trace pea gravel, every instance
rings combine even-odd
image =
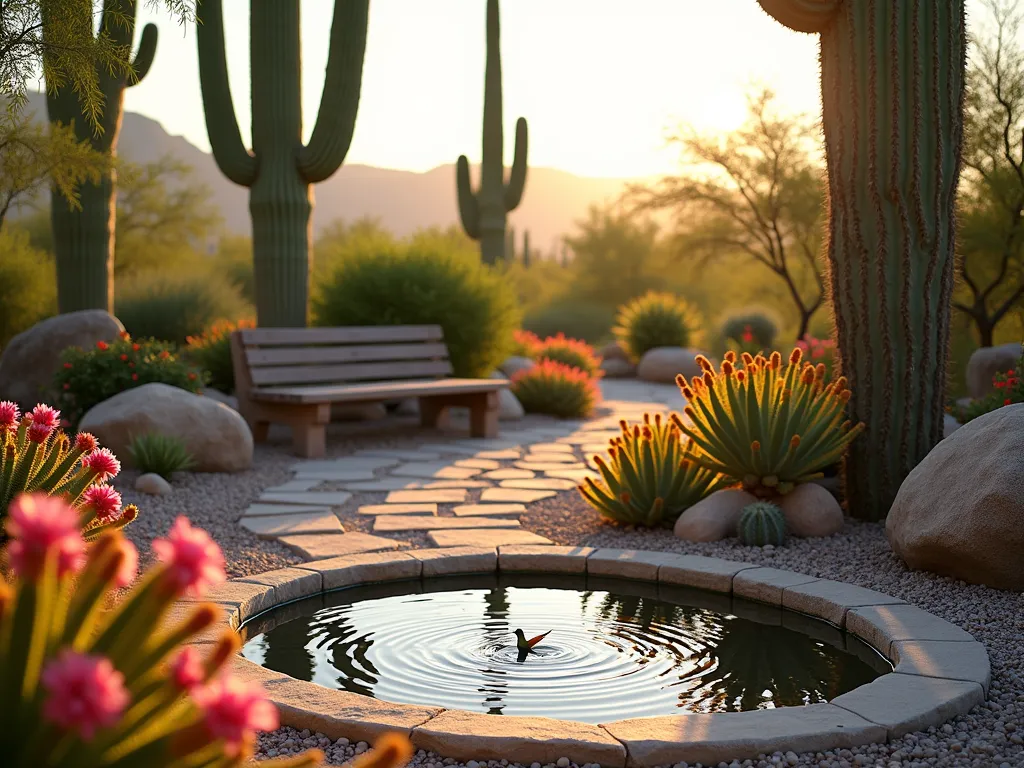
[[[1024,768],[1024,595],[967,584],[927,573],[908,571],[889,549],[882,525],[849,520],[840,535],[814,540],[791,539],[784,547],[743,547],[734,539],[713,543],[688,543],[675,538],[669,530],[628,529],[604,524],[574,490],[530,505],[521,519],[523,527],[563,544],[629,548],[708,555],[780,568],[864,586],[907,600],[965,629],[986,646],[992,664],[992,684],[987,702],[937,728],[907,735],[891,743],[817,753],[779,753],[718,764],[715,768],[771,768],[784,766],[918,768]],[[299,560],[279,544],[258,539],[235,524],[244,509],[266,487],[287,481],[292,458],[280,436],[275,444],[258,446],[252,470],[243,473],[206,475],[187,473],[175,478],[173,493],[165,497],[144,496],[131,490],[135,473],[127,471],[115,482],[127,502],[139,504],[142,515],[126,532],[139,547],[144,563],[149,557],[149,541],[165,532],[179,513],[210,532],[224,549],[231,576],[248,575],[295,563]],[[259,737],[257,760],[299,753],[314,746],[325,751],[328,764],[342,765],[368,749],[368,745],[285,727]],[[368,424],[360,435],[351,429],[329,438],[329,454],[341,456],[364,447],[409,447],[420,435],[409,426],[390,423],[385,431]],[[410,763],[418,768],[595,768],[573,762],[570,754],[553,764],[525,766],[505,760],[462,763],[420,750]],[[366,530],[373,522],[354,513],[359,505],[383,502],[384,494],[356,494],[338,513],[347,530]],[[395,534],[405,548],[429,546],[423,534]],[[694,768],[681,762],[674,768]],[[437,441],[435,432],[425,439]]]

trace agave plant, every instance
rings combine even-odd
[[[599,456],[594,456],[604,483],[587,478],[578,488],[584,499],[604,517],[619,523],[654,527],[673,523],[684,510],[711,493],[727,485],[728,481],[716,472],[702,467],[686,456],[680,429],[672,420],[662,421],[661,415],[644,414],[643,426],[636,424],[630,427],[625,420],[620,422],[622,435],[610,441],[610,463]]]
[[[595,380],[579,369],[555,361],[543,359],[531,368],[517,373],[511,378],[511,390],[527,413],[541,413],[566,418],[584,417],[589,415],[600,400],[600,391]]]
[[[182,439],[176,436],[153,432],[137,435],[127,447],[134,466],[144,473],[155,473],[170,482],[174,472],[188,470],[195,466],[195,460]]]
[[[689,403],[683,411],[690,424],[673,414],[673,421],[699,450],[689,453],[692,462],[742,483],[744,488],[759,497],[770,498],[789,493],[795,486],[823,476],[821,470],[837,462],[864,425],[851,425],[844,412],[850,396],[844,376],[825,385],[825,365],[802,364],[802,350],[795,348],[783,369],[781,355],[774,351],[769,358],[743,354],[743,368],[737,367],[735,353],[727,352],[718,374],[703,355],[696,358],[704,373],[689,383],[680,375],[676,381]]]
[[[109,530],[122,528],[136,518],[138,510],[134,505],[122,506],[120,494],[105,482],[120,472],[120,463],[110,451],[99,447],[95,437],[87,433],[78,433],[73,440],[60,430],[60,412],[46,405],[40,404],[22,416],[16,403],[0,401],[0,520],[12,500],[21,492],[38,492],[61,498],[75,509],[79,516],[79,526],[88,541]],[[0,542],[7,536],[0,531]]]

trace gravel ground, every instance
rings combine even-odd
[[[736,539],[698,545],[676,539],[669,530],[635,530],[603,524],[575,492],[567,492],[529,506],[522,525],[559,543],[701,554],[766,565],[860,585],[905,599],[965,629],[987,646],[992,666],[992,684],[987,702],[943,726],[903,737],[892,743],[814,754],[777,753],[758,759],[720,763],[718,768],[793,766],[844,768],[850,766],[992,768],[1024,767],[1024,595],[969,585],[932,574],[909,572],[888,548],[881,525],[849,521],[842,534],[819,540],[793,540],[781,549],[740,546]],[[279,438],[267,446],[258,446],[253,470],[235,475],[184,474],[175,480],[173,494],[164,498],[143,496],[131,490],[135,474],[127,471],[115,482],[127,502],[138,503],[143,514],[127,531],[146,557],[152,537],[164,534],[177,514],[186,514],[215,537],[225,550],[232,576],[249,575],[298,561],[280,544],[259,540],[234,522],[264,488],[288,480],[290,462],[286,438]],[[330,764],[344,764],[367,749],[366,743],[334,742],[319,734],[283,728],[260,737],[258,758],[287,755],[312,747],[324,749]],[[390,420],[383,429],[374,424],[332,426],[328,454],[341,456],[363,447],[408,447],[418,440],[419,430]],[[386,493],[357,494],[339,513],[347,530],[369,530],[373,521],[354,513],[359,504],[382,503]],[[411,764],[425,768],[500,768],[521,766],[505,761],[463,763],[420,751]],[[425,534],[392,534],[410,548],[428,546]],[[572,763],[568,754],[556,764],[528,768],[593,768]],[[424,439],[437,440],[436,432],[424,434]]]

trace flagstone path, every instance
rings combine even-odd
[[[374,533],[424,532],[435,547],[496,546],[511,544],[553,544],[549,539],[521,528],[519,518],[530,504],[564,493],[576,493],[575,487],[589,477],[598,478],[592,455],[604,452],[610,439],[620,435],[619,420],[640,421],[645,412],[666,413],[686,405],[676,386],[612,380],[600,382],[604,397],[602,416],[590,420],[560,421],[522,427],[504,423],[498,438],[482,439],[455,438],[396,449],[367,449],[336,459],[296,460],[293,479],[265,490],[246,510],[238,524],[265,539],[276,539],[307,560],[399,548],[401,541],[358,531],[347,532],[335,512],[358,494],[387,492],[386,502],[360,505],[355,512],[372,517]]]

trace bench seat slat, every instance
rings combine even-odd
[[[446,379],[428,380],[386,381],[326,386],[265,387],[252,390],[249,396],[254,400],[269,402],[307,404],[331,402],[376,402],[434,395],[461,394],[495,391],[508,387],[510,382],[506,379]]]
[[[306,346],[320,344],[366,344],[441,341],[443,337],[443,331],[439,325],[407,326],[359,326],[326,328],[266,328],[244,329],[239,332],[244,346]]]
[[[252,383],[258,387],[273,385],[298,384],[336,384],[370,380],[375,381],[391,379],[420,379],[446,376],[452,373],[451,363],[446,360],[426,361],[358,363],[334,365],[320,365],[252,368],[251,373]]]
[[[343,363],[377,361],[444,360],[448,359],[448,350],[444,343],[411,343],[407,344],[335,346],[277,347],[250,348],[246,350],[246,359],[252,368],[281,365]]]

